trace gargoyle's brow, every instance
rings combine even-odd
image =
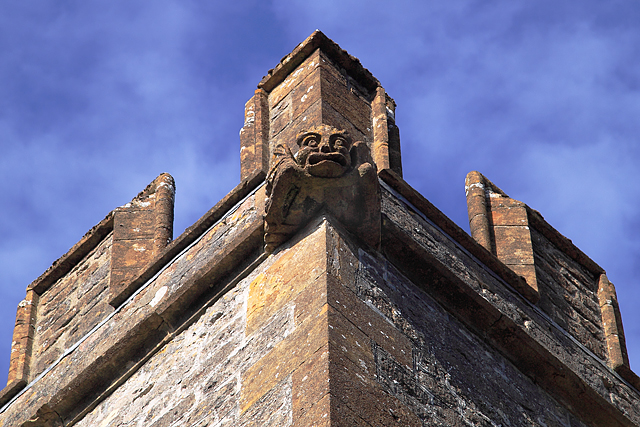
[[[339,137],[344,139],[349,142],[350,142],[350,140],[349,136],[345,133],[335,133],[330,136],[329,140],[333,142],[335,139]]]

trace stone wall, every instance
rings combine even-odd
[[[375,310],[387,321],[391,323],[410,340],[412,356],[408,365],[377,345],[372,345],[377,379],[388,393],[398,398],[418,416],[423,426],[497,426],[501,425],[518,426],[541,425],[551,427],[581,426],[585,425],[514,366],[500,354],[448,313],[428,295],[421,291],[385,260],[360,251],[360,268],[356,284],[358,297]]]
[[[600,277],[604,270],[584,254],[567,239],[547,223],[541,215],[522,202],[511,198],[479,172],[469,172],[466,181],[467,200],[472,236],[481,244],[517,274],[525,279],[528,287],[520,291],[566,331],[601,359],[606,362],[609,358],[598,294]]]
[[[109,234],[104,240],[68,273],[53,284],[39,299],[35,327],[36,332],[31,355],[31,363],[30,378],[32,379],[42,372],[68,349],[109,314],[114,310],[108,303],[108,294],[111,260],[112,234]]]
[[[203,313],[196,322],[179,334],[79,422],[80,426],[238,426],[416,426],[489,426],[493,425],[579,427],[593,424],[584,422],[494,347],[425,292],[439,277],[425,277],[420,286],[413,283],[380,253],[359,247],[357,242],[327,220],[309,226],[261,264]]]
[[[204,312],[198,320],[174,338],[159,352],[150,359],[132,376],[79,422],[79,426],[115,426],[119,425],[159,427],[173,425],[196,426],[250,426],[305,424],[299,419],[315,401],[307,396],[301,399],[301,374],[315,364],[304,364],[326,343],[326,319],[321,316],[323,304],[314,302],[322,299],[323,288],[312,286],[326,271],[326,261],[317,247],[325,236],[323,232],[311,230],[310,234],[266,260]]]
[[[531,236],[534,252],[537,281],[540,292],[540,300],[538,304],[551,318],[601,359],[606,361],[608,357],[605,343],[604,330],[598,296],[598,290],[599,274],[593,273],[562,251],[541,233],[535,229],[531,227]]]
[[[272,347],[290,333],[293,326],[292,312],[286,309],[276,318],[252,334],[245,334],[247,298],[250,284],[261,271],[257,269],[252,275],[246,278],[209,308],[194,324],[177,336],[160,352],[155,355],[119,388],[79,422],[77,426],[116,426],[120,425],[159,427],[172,425],[195,426],[238,426],[247,424],[239,420],[240,387],[242,374]],[[285,381],[280,388],[268,396],[269,414],[264,417],[273,421],[278,418],[290,419],[291,388]],[[271,425],[284,425],[275,422]]]
[[[592,425],[579,418],[500,351],[424,291],[446,285],[440,274],[423,277],[419,286],[413,283],[379,252],[357,248],[359,244],[325,221],[308,228],[260,265],[145,364],[138,371],[80,421],[77,425],[200,426],[248,425],[417,426],[509,425],[516,426],[542,425],[563,427]],[[467,267],[458,273],[479,279],[491,290],[491,276],[478,275],[482,267],[458,254],[455,262],[456,245],[427,223],[385,190],[383,211],[415,233],[418,240],[440,242],[431,248],[450,258],[450,268],[461,260]],[[608,391],[613,402],[630,417],[637,417],[633,408],[633,394],[612,379]],[[493,289],[495,303],[510,305],[525,318],[528,309],[508,297],[509,289]],[[531,330],[544,326],[545,319],[533,316],[525,321]],[[560,340],[547,345],[564,345]]]
[[[261,256],[244,272],[235,267],[229,275],[211,274],[218,264],[229,264],[224,255],[230,247],[242,245],[243,230],[253,229],[264,195],[260,188],[168,264],[114,317],[0,416],[5,425],[56,426],[64,423],[83,426],[281,426],[382,426],[545,425],[550,426],[631,425],[640,419],[633,390],[545,317],[407,201],[383,185],[383,240],[380,250],[368,247],[328,216],[317,218],[269,257]],[[388,233],[409,233],[408,250],[426,249],[417,264],[398,251]],[[555,377],[557,365],[542,371],[530,364],[560,361],[567,377],[553,385],[545,375]],[[584,394],[562,394],[576,376],[589,387]],[[590,417],[578,403],[583,400],[601,414]],[[25,407],[33,407],[30,424],[25,424]],[[598,410],[606,399],[609,413]],[[535,344],[536,360],[528,353]],[[120,356],[122,346],[133,349]],[[150,334],[161,334],[159,339],[149,339]]]

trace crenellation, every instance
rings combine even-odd
[[[257,173],[266,173],[269,166],[269,141],[270,128],[269,109],[267,95],[263,89],[258,89],[254,92],[254,96],[245,104],[245,117],[244,124],[240,131],[240,141],[241,181],[248,180]]]
[[[31,372],[31,361],[33,349],[33,341],[36,334],[37,307],[39,299],[39,295],[32,290],[27,290],[26,298],[20,302],[17,309],[16,320],[12,339],[10,365],[7,383],[7,387],[13,388],[20,383],[23,387],[28,380]]]
[[[599,276],[603,270],[581,252],[567,239],[546,223],[540,214],[521,202],[509,197],[493,183],[477,172],[472,172],[467,177],[467,197],[471,229],[474,238],[517,274],[523,276],[530,287],[535,290],[535,298],[529,300],[535,303],[555,322],[601,359],[606,361],[608,357],[605,340],[600,305],[597,293]]]
[[[465,181],[471,237],[403,180],[398,127],[395,123],[395,102],[358,61],[317,30],[269,72],[247,103],[240,138],[241,183],[174,241],[172,228],[175,185],[169,174],[162,174],[129,203],[114,210],[27,289],[27,297],[18,307],[8,384],[0,394],[0,425],[9,427],[98,426],[205,427],[239,426],[352,427],[496,426],[599,427],[640,426],[640,379],[630,368],[615,288],[598,266],[526,204],[511,198],[479,172],[471,172]]]
[[[567,391],[586,382],[594,393],[590,398],[595,406],[600,399],[611,400],[610,393],[602,386],[603,362],[564,329],[555,324],[549,325],[546,315],[539,311],[534,306],[522,305],[520,297],[493,276],[481,274],[482,265],[471,259],[455,244],[435,244],[434,242],[446,243],[446,236],[437,237],[441,232],[428,223],[420,220],[418,215],[411,215],[402,204],[396,201],[385,191],[383,195],[383,216],[398,224],[395,233],[410,229],[412,237],[419,239],[421,247],[434,258],[426,264],[454,264],[450,268],[461,280],[483,299],[477,300],[473,292],[469,297],[457,292],[452,285],[456,282],[453,276],[445,276],[444,280],[438,278],[444,273],[441,268],[430,268],[426,265],[416,266],[416,262],[402,258],[391,258],[396,266],[400,266],[406,274],[417,268],[410,278],[419,285],[426,280],[429,284],[425,289],[450,311],[480,335],[490,339],[504,354],[512,354],[510,361],[533,377],[541,384],[547,384],[544,389],[553,391],[566,405]],[[587,411],[589,419],[595,421],[597,417],[593,406],[585,404],[587,396],[583,396],[581,401],[571,403],[572,411]],[[553,371],[560,368],[564,373],[564,380],[559,383]],[[633,419],[640,420],[640,413],[626,413]],[[561,360],[562,368],[552,367]],[[615,410],[622,411],[626,408],[622,405]],[[619,378],[614,382],[625,383],[623,379]],[[536,355],[531,357],[529,351],[534,351]],[[612,378],[609,371],[604,377]],[[530,339],[532,347],[525,343]],[[496,308],[495,314],[490,313]]]

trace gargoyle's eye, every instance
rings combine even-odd
[[[345,139],[341,137],[336,137],[333,142],[333,144],[335,148],[342,147],[346,147],[347,145],[347,143]]]
[[[309,135],[305,137],[304,138],[301,145],[304,146],[313,147],[317,147],[319,142],[319,139],[317,135]]]

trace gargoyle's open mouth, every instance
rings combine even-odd
[[[348,166],[347,165],[347,161],[344,155],[336,152],[326,153],[319,153],[315,152],[317,153],[312,153],[308,155],[307,162],[310,165],[314,165],[319,163],[323,161],[331,161],[339,164],[344,167]]]

